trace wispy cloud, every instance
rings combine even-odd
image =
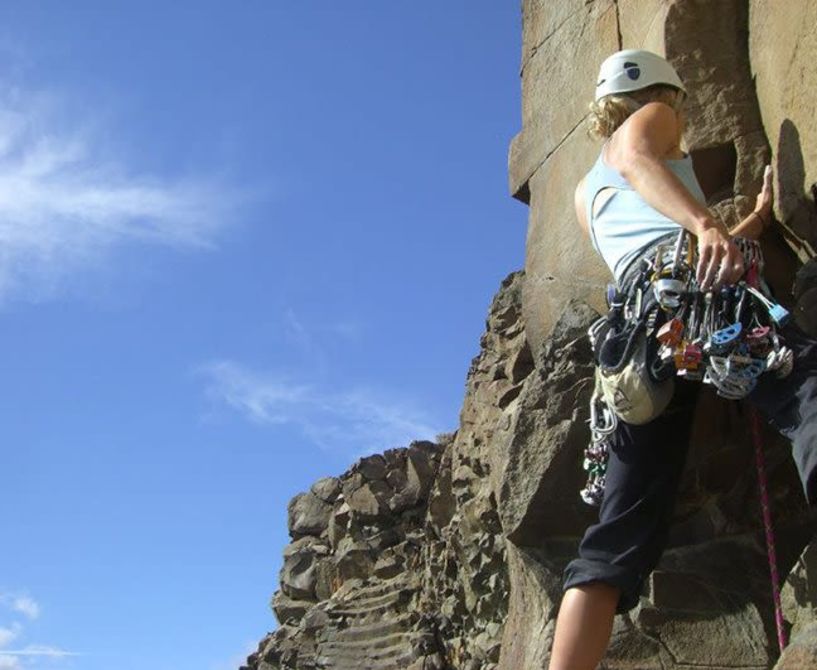
[[[228,225],[242,196],[214,180],[195,175],[170,180],[134,172],[124,156],[111,156],[99,133],[91,132],[88,123],[72,128],[63,101],[48,93],[27,91],[0,81],[0,301],[12,295],[29,298],[53,295],[63,281],[77,271],[100,262],[118,245],[136,242],[184,248],[211,248],[220,230]]]
[[[34,599],[27,595],[12,594],[8,593],[0,594],[0,604],[13,611],[24,615],[31,620],[38,618],[40,613],[40,606]]]
[[[80,654],[49,646],[35,645],[30,645],[22,649],[16,650],[1,650],[0,654],[12,657],[36,657],[63,658],[80,656]]]
[[[200,369],[207,379],[207,394],[213,401],[225,404],[250,420],[262,424],[295,424],[319,447],[355,454],[367,453],[405,444],[415,439],[432,439],[440,430],[426,413],[408,402],[391,399],[382,391],[360,388],[331,392],[316,385],[296,381],[287,376],[270,372],[260,374],[232,360],[222,360],[208,363]]]
[[[14,611],[24,614],[27,617],[32,620],[37,619],[40,613],[40,606],[33,598],[26,596],[21,596],[14,599],[11,606]]]
[[[6,648],[24,635],[24,626],[18,622],[14,622],[8,627],[0,628],[0,670],[17,670],[21,668],[40,667],[36,659],[46,659],[57,660],[81,655],[52,645],[27,644],[15,649]],[[0,593],[0,603],[6,610],[23,615],[30,620],[36,619],[40,616],[41,610],[39,603],[29,596],[11,593]]]
[[[4,648],[16,639],[20,634],[22,627],[19,623],[15,622],[9,627],[0,627],[0,649]]]
[[[36,645],[30,645],[23,648],[14,650],[6,649],[0,650],[0,670],[19,670],[23,668],[41,668],[43,660],[57,662],[68,658],[81,656],[80,654],[55,647]]]

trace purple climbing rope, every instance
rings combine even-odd
[[[777,564],[773,530],[763,452],[763,443],[761,433],[761,424],[759,414],[756,409],[751,409],[751,421],[755,450],[756,463],[761,506],[772,586],[772,590],[779,647],[781,655],[787,644],[786,633],[784,625],[780,593],[780,582]]]

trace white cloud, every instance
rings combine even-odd
[[[383,392],[360,388],[337,392],[329,392],[313,385],[300,383],[281,375],[256,373],[233,361],[223,360],[209,363],[201,369],[208,379],[207,394],[211,399],[225,404],[255,422],[265,424],[293,424],[299,426],[305,434],[320,447],[359,454],[408,444],[412,439],[432,439],[440,430],[425,413],[409,404],[388,399]]]
[[[12,599],[11,604],[11,608],[15,611],[23,614],[30,619],[33,620],[38,618],[40,613],[40,606],[33,598],[26,596],[19,596]]]
[[[0,604],[13,611],[24,615],[31,620],[38,618],[40,611],[40,606],[34,599],[27,595],[22,595],[10,593],[0,593]]]
[[[22,628],[20,624],[15,622],[10,627],[6,628],[0,627],[0,649],[5,647],[16,639],[19,635]]]
[[[53,295],[72,274],[105,260],[113,249],[122,244],[136,242],[184,248],[212,248],[218,232],[229,223],[230,214],[239,202],[239,194],[199,175],[170,182],[134,173],[123,160],[107,157],[108,151],[98,136],[84,128],[71,127],[65,120],[64,104],[48,95],[29,92],[0,83],[0,300],[11,295],[35,298]]]
[[[78,656],[81,654],[64,650],[56,647],[43,645],[30,645],[26,647],[18,650],[1,650],[3,655],[14,657],[35,657],[64,658]]]
[[[48,663],[48,667],[57,667],[52,664],[73,657],[81,656],[80,654],[52,646],[39,645],[29,645],[20,649],[6,649],[0,650],[0,670],[18,670],[24,668],[44,668],[43,662]]]
[[[14,622],[9,628],[0,628],[0,670],[16,670],[23,667],[30,667],[30,663],[36,663],[36,658],[55,659],[62,659],[80,655],[52,645],[28,644],[17,649],[10,649],[6,647],[24,634],[24,628],[19,622]],[[24,615],[31,620],[38,618],[41,610],[39,603],[29,596],[10,593],[0,593],[0,604],[7,609]],[[24,663],[25,659],[31,659]]]
[[[313,391],[308,385],[299,385],[285,378],[274,379],[258,375],[231,361],[218,361],[209,363],[202,368],[203,373],[211,379],[206,392],[210,397],[224,402],[234,409],[238,410],[252,421],[260,423],[288,423],[297,412],[298,408],[312,404]]]
[[[17,670],[22,667],[19,658],[12,656],[5,655],[4,653],[0,653],[0,670]]]

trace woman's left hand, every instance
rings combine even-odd
[[[757,197],[754,212],[760,217],[764,224],[764,228],[770,225],[772,217],[772,202],[773,198],[772,185],[772,169],[770,165],[767,165],[764,170],[762,189]]]

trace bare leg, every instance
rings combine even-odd
[[[594,670],[603,657],[608,645],[614,617],[620,594],[620,589],[601,582],[594,582],[567,589],[564,595],[558,616],[550,662],[549,670]]]

